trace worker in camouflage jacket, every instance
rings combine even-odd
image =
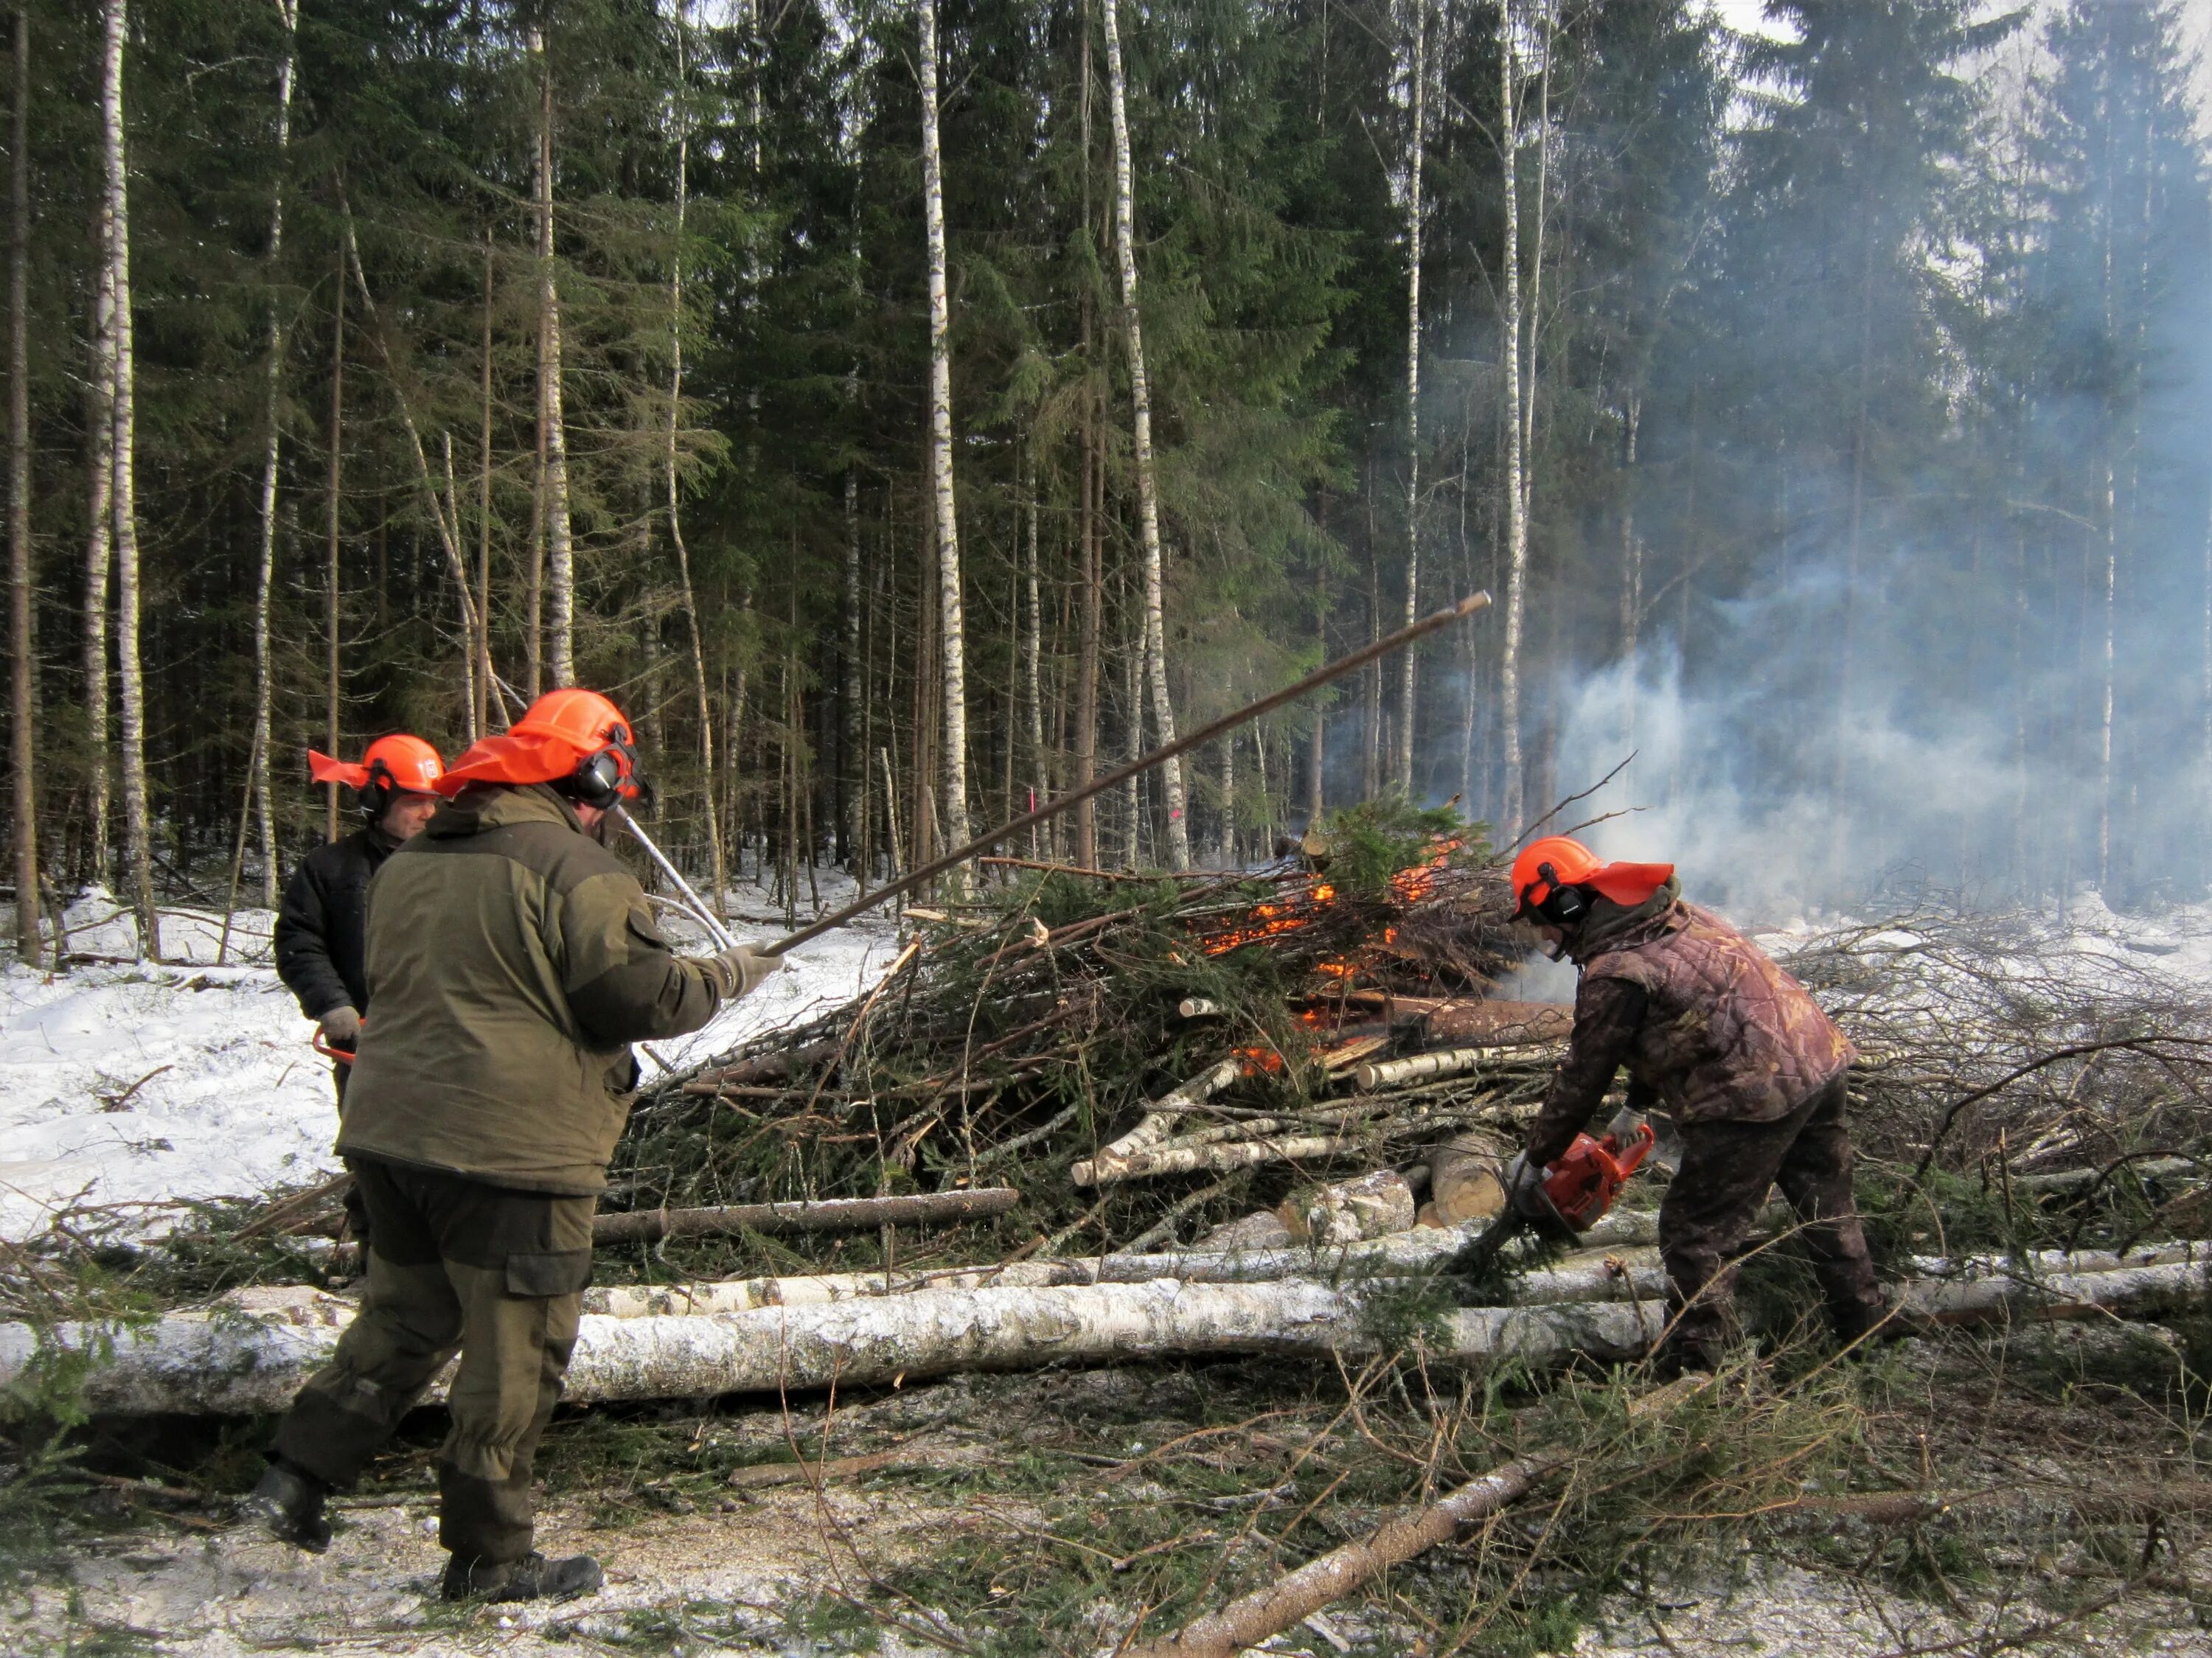
[[[1672,865],[1601,863],[1577,841],[1557,835],[1535,841],[1516,858],[1512,878],[1520,917],[1534,925],[1549,952],[1572,958],[1581,971],[1570,1047],[1506,1180],[1510,1198],[1525,1213],[1540,1212],[1542,1172],[1568,1151],[1626,1066],[1632,1108],[1664,1107],[1681,1133],[1682,1155],[1659,1212],[1659,1249],[1670,1281],[1670,1329],[1660,1357],[1665,1368],[1710,1367],[1738,1337],[1733,1300],[1734,1261],[1771,1187],[1778,1186],[1792,1208],[1838,1339],[1853,1343],[1882,1323],[1886,1309],[1856,1209],[1844,1108],[1853,1046],[1802,987],[1739,932],[1711,913],[1682,901]]]
[[[278,1537],[319,1552],[329,1541],[325,1494],[350,1485],[457,1350],[461,1357],[447,1395],[452,1426],[440,1454],[441,1540],[451,1556],[441,1588],[447,1600],[563,1598],[598,1588],[601,1568],[586,1556],[550,1561],[533,1549],[532,1462],[572,1353],[592,1264],[592,1215],[639,1075],[629,1044],[694,1031],[781,964],[742,945],[708,959],[678,957],[658,929],[639,884],[601,841],[615,811],[642,792],[629,727],[611,702],[592,692],[564,689],[541,698],[508,732],[477,742],[438,781],[447,804],[380,870],[368,895],[367,981],[375,1017],[364,1029],[343,1106],[338,1146],[369,1211],[367,1291],[331,1362],[302,1386],[248,1510]]]

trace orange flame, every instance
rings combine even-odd
[[[1258,1075],[1279,1073],[1285,1069],[1285,1062],[1280,1054],[1273,1049],[1254,1047],[1233,1049],[1233,1054],[1240,1062],[1243,1075],[1249,1078]]]

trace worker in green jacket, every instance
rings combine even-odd
[[[391,856],[369,887],[366,970],[377,1017],[364,1030],[343,1105],[338,1150],[358,1184],[370,1218],[366,1294],[330,1362],[301,1388],[247,1511],[280,1539],[319,1552],[329,1544],[325,1494],[349,1485],[458,1349],[461,1358],[447,1397],[452,1425],[440,1455],[441,1540],[451,1556],[441,1588],[447,1600],[564,1598],[597,1588],[604,1575],[589,1556],[550,1561],[533,1550],[532,1461],[575,1342],[592,1260],[592,1215],[639,1075],[630,1043],[695,1031],[781,963],[743,944],[708,959],[676,957],[657,927],[640,884],[601,841],[611,813],[641,792],[629,726],[606,697],[572,688],[543,696],[508,732],[478,741],[437,782],[446,799],[425,831]]]

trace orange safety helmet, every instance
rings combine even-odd
[[[427,741],[411,734],[396,733],[378,738],[368,746],[359,764],[349,764],[311,749],[308,752],[312,777],[317,784],[341,784],[359,793],[361,810],[373,821],[382,817],[394,793],[435,793],[445,768],[437,750]]]
[[[1532,842],[1516,857],[1510,878],[1516,902],[1514,919],[1534,919],[1563,926],[1578,924],[1589,910],[1586,889],[1626,907],[1642,903],[1656,893],[1675,872],[1673,864],[1616,862],[1602,865],[1588,847],[1569,836],[1547,836]]]
[[[539,697],[508,732],[480,738],[445,772],[438,790],[451,798],[471,781],[521,785],[538,783],[562,783],[576,799],[603,810],[647,797],[649,789],[639,774],[633,730],[614,702],[599,693],[574,687],[556,689]]]

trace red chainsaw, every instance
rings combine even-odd
[[[1571,1239],[1583,1233],[1609,1212],[1622,1188],[1644,1164],[1656,1142],[1654,1129],[1641,1114],[1626,1108],[1613,1119],[1601,1138],[1580,1133],[1559,1160],[1547,1167],[1537,1191],[1539,1213],[1531,1215],[1516,1204],[1510,1191],[1504,1212],[1451,1260],[1449,1271],[1470,1278],[1486,1272],[1507,1242],[1526,1227],[1534,1226],[1553,1236]]]

